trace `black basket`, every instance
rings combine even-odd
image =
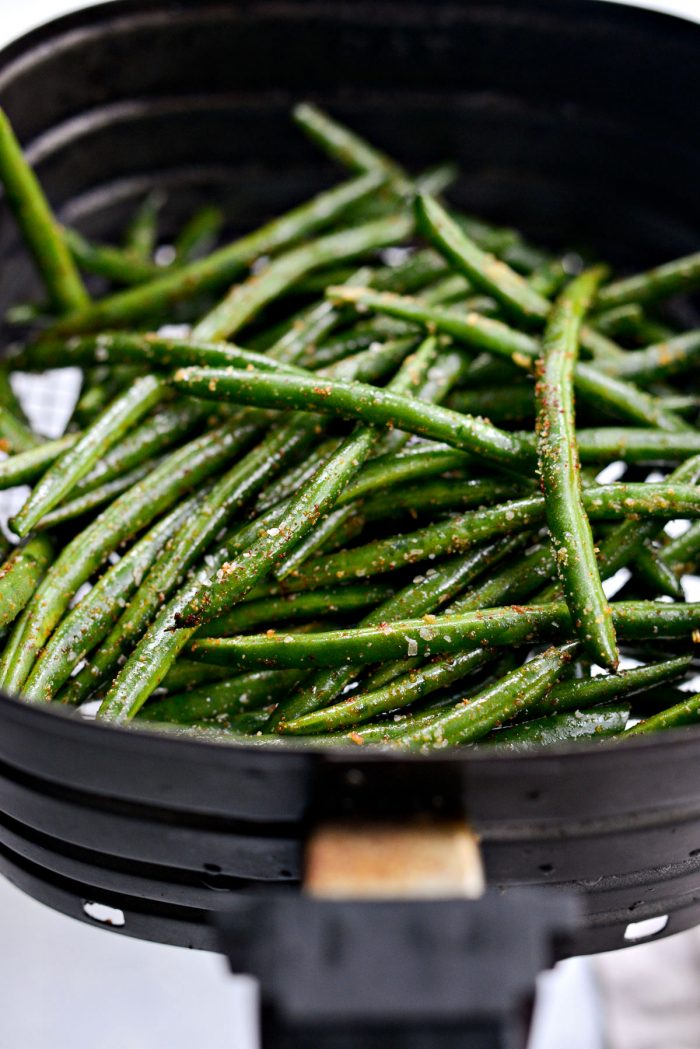
[[[463,174],[455,199],[471,210],[519,226],[545,244],[564,244],[581,237],[621,266],[650,263],[697,248],[700,229],[700,110],[700,28],[677,19],[601,3],[534,0],[247,2],[133,2],[121,0],[63,18],[23,38],[0,55],[0,97],[62,218],[105,239],[119,229],[145,191],[156,185],[169,191],[165,220],[173,228],[200,201],[221,200],[234,226],[247,227],[337,177],[289,122],[289,107],[302,97],[317,100],[413,168],[456,157]],[[481,835],[488,883],[505,889],[536,884],[582,892],[586,921],[567,949],[579,953],[623,946],[626,927],[647,917],[669,915],[666,933],[685,929],[700,919],[700,734],[670,734],[659,738],[514,755],[451,753],[422,757],[234,748],[99,726],[0,697],[0,868],[36,898],[82,919],[84,902],[96,900],[124,911],[126,934],[204,948],[215,946],[208,919],[253,884],[263,891],[299,880],[301,845],[309,826],[320,817],[371,814],[406,820],[422,813],[465,816]],[[37,289],[34,277],[4,208],[0,217],[0,310]]]

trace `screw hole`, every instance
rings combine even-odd
[[[290,878],[292,877],[292,873],[290,870],[286,869],[281,869],[279,873],[281,877],[286,878]]]
[[[217,874],[222,872],[222,868],[219,865],[211,863],[204,863],[203,868],[207,871],[211,873]]]
[[[651,938],[661,933],[667,926],[669,919],[669,915],[664,915],[655,917],[628,924],[624,933],[624,939],[629,942],[637,942]]]
[[[534,801],[538,801],[542,796],[542,790],[532,790],[527,793],[528,800]]]
[[[553,872],[555,867],[550,863],[546,863],[539,865],[539,870],[544,874],[549,874]]]
[[[83,911],[90,919],[104,925],[115,927],[123,927],[126,923],[124,912],[121,909],[90,901],[83,902]]]

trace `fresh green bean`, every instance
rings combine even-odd
[[[622,359],[612,362],[600,361],[600,367],[606,371],[611,370],[619,377],[646,383],[656,380],[683,374],[694,369],[700,357],[700,330],[695,329],[682,334],[668,337],[643,349],[628,351]]]
[[[83,495],[152,459],[173,446],[183,442],[195,428],[203,423],[213,425],[222,420],[202,409],[202,403],[187,399],[181,399],[156,412],[137,426],[99,460],[88,474],[73,489],[73,496]]]
[[[86,308],[89,301],[86,291],[36,176],[26,161],[6,114],[0,109],[0,177],[10,206],[44,282],[52,305],[60,313]]]
[[[671,568],[658,556],[659,552],[650,543],[646,543],[634,559],[635,568],[639,577],[653,594],[663,594],[671,597],[675,600],[684,600],[684,593],[681,583]]]
[[[9,369],[7,363],[0,365],[0,407],[6,408],[13,416],[21,422],[30,425],[25,413],[22,405],[11,384]]]
[[[165,554],[151,567],[130,603],[90,662],[76,677],[72,692],[81,698],[103,681],[133,647],[163,603],[182,580],[187,569],[193,566],[232,515],[258,492],[283,466],[291,458],[303,453],[313,440],[313,430],[291,424],[270,433],[261,444],[233,466],[211,489],[181,526]],[[61,686],[59,672],[51,667],[53,688]]]
[[[677,576],[687,573],[695,568],[700,557],[700,525],[694,522],[687,531],[671,540],[659,555],[661,560],[674,571]]]
[[[165,202],[165,196],[156,190],[147,194],[134,213],[125,231],[124,244],[125,251],[131,255],[141,260],[151,260],[157,244],[158,232],[158,216]]]
[[[647,463],[652,464],[678,462],[700,453],[700,434],[696,431],[671,433],[651,428],[610,428],[579,429],[576,434],[580,458],[583,463],[597,463],[623,460],[627,463]],[[519,434],[523,440],[530,440],[529,436]]]
[[[21,537],[26,536],[46,514],[71,492],[78,481],[85,476],[105,452],[117,443],[127,430],[152,409],[162,397],[164,388],[161,380],[153,376],[147,376],[138,380],[123,394],[114,401],[110,407],[82,436],[79,441],[63,454],[45,473],[11,523],[13,530]]]
[[[164,690],[168,694],[174,694],[230,678],[230,672],[225,668],[201,663],[182,658],[176,661],[171,667],[162,681],[158,692],[154,693],[154,701]],[[59,698],[63,694],[59,692]]]

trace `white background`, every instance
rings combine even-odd
[[[254,987],[249,980],[229,977],[222,959],[214,956],[143,943],[74,922],[39,905],[0,879],[0,1049],[254,1049]],[[611,1003],[608,1037],[609,1049],[700,1049],[700,938],[678,937],[609,957],[596,965],[576,959],[549,977],[533,1049],[602,1049],[594,974],[602,975],[606,998]],[[63,0],[0,0],[0,45],[49,18],[90,4]],[[700,0],[640,0],[639,6],[652,7],[700,19]],[[682,1023],[677,1032],[669,1026],[675,1016]],[[667,991],[663,991],[664,975],[669,973]],[[637,999],[646,1001],[647,1013]]]

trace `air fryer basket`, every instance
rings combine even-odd
[[[514,224],[551,246],[586,239],[620,266],[639,266],[697,248],[700,230],[700,111],[688,102],[700,95],[700,29],[677,19],[586,0],[423,0],[295,0],[147,2],[120,0],[61,19],[23,38],[0,54],[0,97],[62,218],[99,237],[109,238],[151,186],[168,190],[166,220],[173,228],[199,201],[221,200],[235,225],[247,226],[329,182],[335,173],[289,124],[292,102],[311,97],[354,124],[412,168],[456,157],[463,173],[455,199],[477,213]],[[582,892],[586,923],[568,946],[575,953],[619,947],[628,923],[668,914],[667,933],[700,922],[700,734],[674,734],[627,744],[499,756],[455,752],[422,757],[233,748],[99,726],[0,697],[0,870],[37,899],[82,919],[84,902],[96,900],[123,910],[125,934],[204,948],[215,946],[207,919],[245,888],[274,889],[299,879],[301,843],[315,819],[365,813],[407,819],[423,812],[465,816],[481,835],[488,881],[505,889],[536,884]],[[0,216],[0,310],[36,291],[36,282],[4,208]]]

